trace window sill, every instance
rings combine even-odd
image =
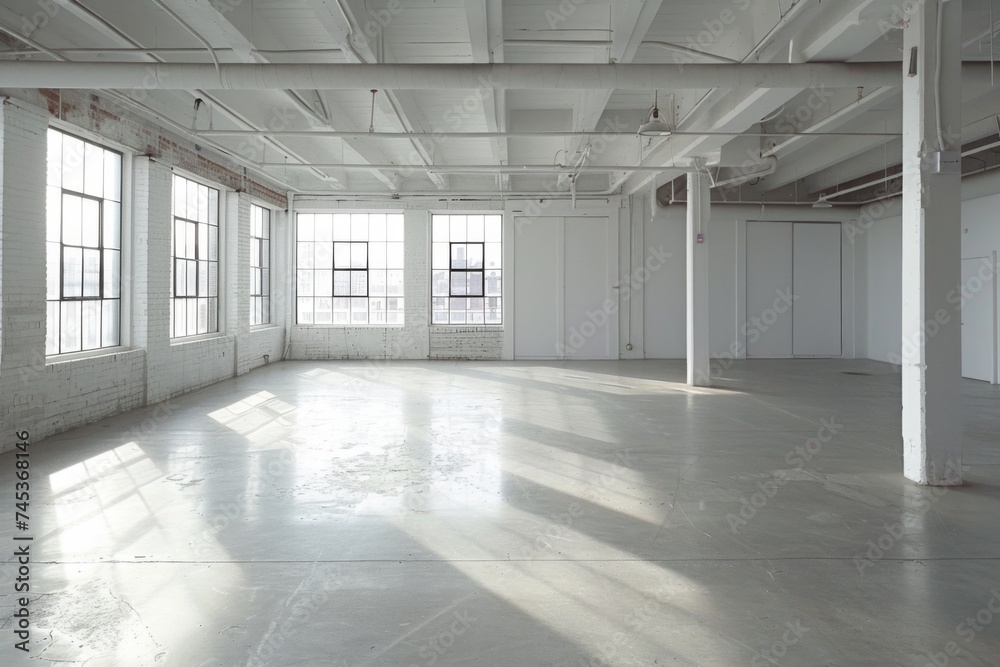
[[[138,352],[136,349],[124,346],[117,346],[91,350],[53,355],[46,356],[46,366],[61,364],[104,357],[110,357],[130,352]]]
[[[170,347],[175,347],[190,344],[221,339],[231,338],[228,334],[217,332],[210,333],[182,337],[170,338],[169,343]]]
[[[464,328],[485,329],[499,331],[503,331],[503,324],[483,324],[479,323],[473,324],[430,324],[431,328],[442,329],[455,329]]]
[[[297,323],[294,327],[305,328],[343,329],[405,329],[406,324],[331,324],[319,323],[321,324]]]

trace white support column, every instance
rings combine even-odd
[[[225,332],[234,338],[234,376],[246,373],[251,369],[252,360],[247,357],[242,345],[248,341],[250,330],[250,287],[252,283],[252,272],[250,266],[251,245],[250,241],[251,223],[251,203],[249,194],[241,192],[227,192],[226,196],[226,216],[224,222],[226,261],[224,266],[225,276],[222,286],[225,290]]]
[[[47,330],[46,297],[46,203],[47,117],[11,101],[0,100],[0,296],[0,419],[4,432],[0,442],[0,452],[11,449],[15,440],[14,433],[22,431],[37,434],[45,417],[46,341]]]
[[[961,45],[962,0],[938,0],[913,4],[910,23],[904,32],[903,137],[902,328],[902,429],[905,477],[924,485],[956,485],[962,482],[961,311],[951,294],[957,293],[961,280],[961,178],[957,166],[935,170],[935,155],[941,150],[950,161],[961,148]],[[911,55],[915,47],[916,73],[911,70]],[[944,30],[938,33],[938,17]]]
[[[710,184],[707,174],[688,172],[687,233],[687,383],[691,386],[710,386],[709,325],[709,313],[708,302],[709,290],[708,251],[706,243],[708,222],[710,218]]]

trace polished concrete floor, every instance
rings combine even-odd
[[[8,561],[0,575],[0,664],[117,665],[401,665],[752,665],[1000,665],[1000,388],[966,382],[965,486],[942,491],[915,486],[901,477],[898,376],[890,366],[864,361],[737,362],[711,390],[688,390],[679,362],[506,363],[440,362],[285,362],[171,401],[61,434],[32,445],[32,638],[30,658],[13,649],[14,565]],[[0,522],[0,542],[12,545],[14,454],[0,456],[7,519]]]

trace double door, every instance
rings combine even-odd
[[[618,359],[617,226],[607,217],[516,217],[514,223],[515,232],[514,301],[514,357],[524,359]]]
[[[833,358],[842,356],[842,292],[841,225],[837,223],[813,223],[748,221],[746,233],[746,319],[744,330],[748,358]]]

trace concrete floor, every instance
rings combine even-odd
[[[13,566],[8,562],[0,576],[0,664],[118,665],[513,665],[1000,665],[1000,489],[1000,388],[966,382],[966,486],[943,491],[917,487],[901,477],[898,376],[891,367],[866,361],[738,362],[709,390],[687,390],[679,362],[505,363],[395,362],[285,362],[148,409],[99,422],[32,445],[32,660],[12,649]],[[9,513],[14,454],[0,456]],[[11,544],[13,519],[0,522],[0,542]]]

